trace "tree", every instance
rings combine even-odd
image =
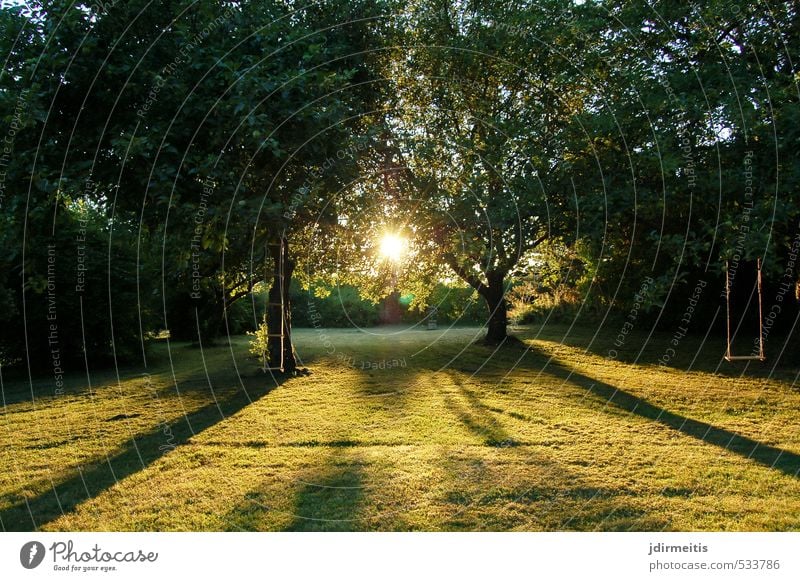
[[[136,284],[152,285],[150,262],[136,254],[136,222],[125,219],[112,222],[109,206],[98,201],[94,183],[87,179],[93,160],[88,154],[78,160],[66,159],[64,151],[84,151],[88,143],[83,134],[72,136],[70,131],[82,107],[82,96],[57,69],[66,64],[86,32],[81,10],[65,11],[58,27],[52,19],[61,17],[58,3],[47,3],[46,7],[29,10],[23,6],[7,6],[0,10],[4,32],[0,46],[5,61],[0,83],[0,116],[3,126],[0,203],[0,301],[0,364],[27,364],[29,369],[64,369],[73,364],[106,364],[112,360],[133,361],[144,351],[144,335],[153,327],[155,308],[149,297],[139,301]]]
[[[174,2],[155,10],[149,3],[136,1],[87,8],[62,1],[51,1],[31,15],[36,30],[28,37],[30,57],[18,59],[34,75],[44,111],[39,120],[46,147],[38,152],[36,184],[65,199],[83,199],[114,222],[139,224],[140,241],[161,249],[160,298],[164,306],[165,325],[175,338],[211,339],[224,329],[227,310],[264,278],[264,264],[277,281],[277,247],[283,246],[287,290],[296,256],[291,241],[318,218],[329,192],[353,170],[341,159],[368,126],[357,113],[375,105],[368,50],[381,33],[383,3],[350,0],[309,5],[299,9],[291,3],[278,0],[260,3]],[[268,315],[273,328],[283,318],[290,325],[290,306],[287,294],[283,313],[272,310]],[[286,342],[284,356],[289,372],[295,364],[290,340]],[[274,340],[270,352],[278,359]],[[44,54],[39,67],[37,49]]]
[[[778,3],[767,13],[746,3],[706,2],[702,4],[630,3],[623,5],[612,1],[598,3],[597,9],[614,17],[601,17],[599,39],[587,71],[598,90],[596,101],[580,115],[570,129],[566,154],[582,215],[581,231],[596,267],[596,297],[610,308],[627,308],[646,276],[653,279],[644,307],[652,311],[654,319],[675,323],[699,280],[716,290],[704,293],[696,317],[709,323],[719,311],[725,261],[764,259],[766,279],[777,276],[785,263],[789,242],[795,231],[798,164],[787,148],[797,146],[796,125],[790,121],[798,112],[798,87],[788,57],[798,47],[798,13],[793,3]]]
[[[578,63],[568,61],[562,51],[571,49],[574,41],[564,23],[563,3],[513,3],[424,1],[409,4],[405,45],[398,50],[387,74],[397,79],[396,109],[385,121],[392,133],[393,163],[400,168],[398,190],[402,189],[417,243],[426,255],[448,267],[482,296],[489,310],[487,342],[502,343],[507,335],[507,306],[505,295],[509,279],[532,267],[535,250],[545,239],[563,236],[574,213],[571,191],[560,170],[564,147],[563,136],[570,117],[582,111],[589,96],[588,84],[581,82]]]

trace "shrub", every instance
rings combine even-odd
[[[250,342],[249,352],[259,358],[265,368],[267,366],[268,358],[268,327],[265,319],[254,332],[247,332],[247,335],[254,337]]]

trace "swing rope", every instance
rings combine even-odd
[[[727,345],[725,357],[725,361],[748,360],[757,360],[762,362],[766,360],[764,349],[762,292],[762,271],[761,258],[757,258],[757,286],[759,334],[758,337],[759,351],[758,355],[732,355],[732,348],[731,317],[731,300],[730,302],[731,289],[730,270],[728,261],[726,261],[726,311],[727,333]]]

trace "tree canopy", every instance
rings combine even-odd
[[[321,294],[340,284],[354,284],[372,301],[396,292],[411,293],[415,308],[428,306],[437,284],[457,277],[486,302],[488,339],[499,344],[507,337],[507,290],[555,271],[574,291],[571,299],[604,316],[629,309],[645,279],[651,281],[641,309],[665,325],[674,322],[697,287],[722,289],[724,266],[761,258],[771,291],[797,280],[800,97],[796,60],[800,47],[800,16],[794,2],[774,2],[767,11],[748,2],[658,3],[612,1],[340,0],[302,5],[286,0],[255,2],[173,1],[154,6],[145,0],[99,4],[51,0],[34,5],[4,5],[0,12],[2,150],[0,157],[0,364],[39,363],[54,358],[104,361],[145,356],[146,338],[168,328],[171,338],[205,341],[231,330],[227,317],[236,302],[250,300],[257,285],[271,286],[269,324],[291,323],[290,279]],[[387,231],[409,241],[405,260],[389,261],[377,251]],[[698,297],[707,323],[719,314],[719,291]],[[290,340],[283,353],[293,365]]]

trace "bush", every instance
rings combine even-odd
[[[437,320],[439,324],[474,325],[481,325],[487,321],[488,313],[485,301],[470,287],[450,285],[439,283],[435,288],[429,300],[431,306],[436,307],[437,311]]]
[[[379,309],[378,305],[361,298],[357,289],[351,286],[342,285],[332,289],[328,295],[323,298],[316,296],[313,289],[306,291],[300,290],[292,295],[292,318],[294,327],[313,326],[312,315],[316,314],[318,325],[331,328],[370,327],[379,324]]]
[[[268,327],[265,320],[254,332],[248,332],[246,333],[254,338],[250,342],[249,352],[259,358],[265,368],[267,366],[268,358]]]
[[[28,217],[25,260],[23,265],[18,221],[10,217],[6,228],[0,229],[0,245],[7,250],[0,259],[0,362],[6,365],[29,361],[34,373],[72,366],[82,370],[87,359],[90,365],[104,365],[113,361],[131,363],[141,359],[143,342],[139,331],[150,332],[156,319],[152,289],[157,287],[148,268],[137,261],[135,236],[121,224],[116,224],[111,232],[107,219],[100,211],[73,203],[59,206],[54,226],[52,212],[43,215],[33,210]]]
[[[565,285],[560,285],[550,289],[543,289],[532,282],[526,281],[514,286],[509,292],[507,296],[509,304],[509,319],[514,324],[530,324],[547,322],[569,322],[579,315],[581,304],[581,296],[576,290]]]

